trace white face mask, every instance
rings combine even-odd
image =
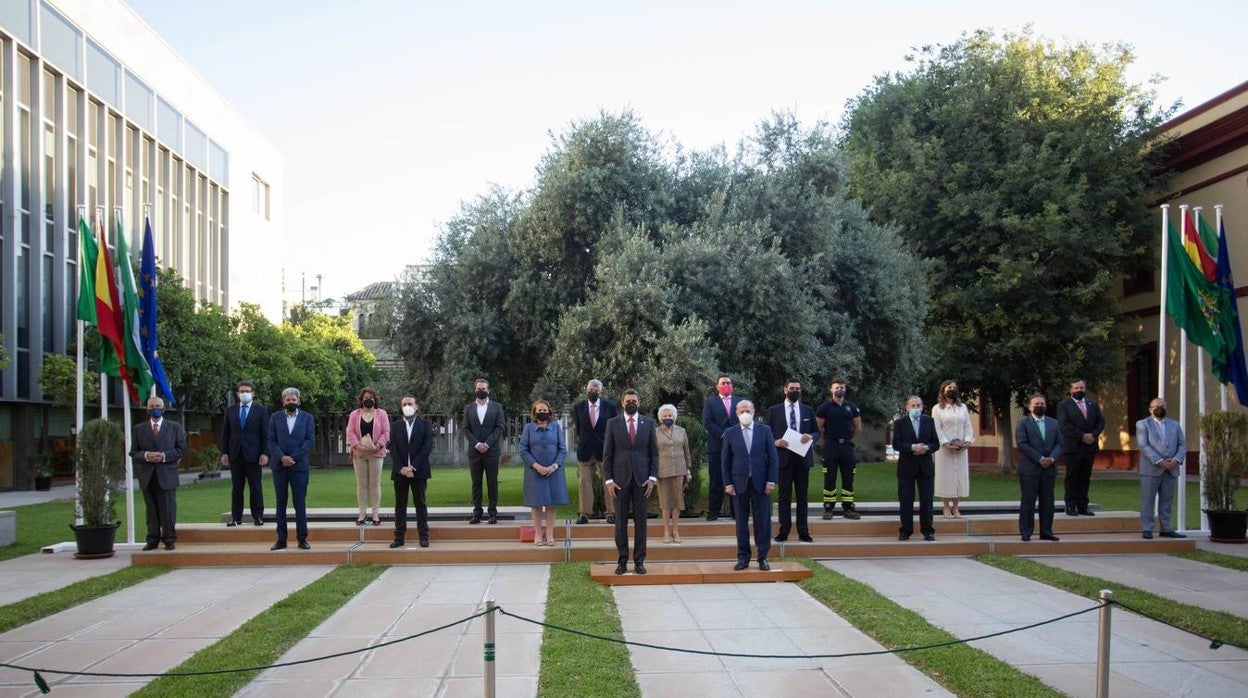
[[[253,398],[253,392],[239,392],[238,395],[240,403],[247,405],[251,403]]]
[[[750,426],[753,420],[753,414],[749,412],[742,412],[737,415],[740,423],[744,428]]]
[[[403,405],[402,410],[403,414],[407,417],[412,417],[416,411],[414,406],[410,405]]]

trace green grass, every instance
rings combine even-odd
[[[80,581],[67,586],[0,607],[0,633],[43,618],[167,573],[171,567],[128,567],[103,575]]]
[[[945,642],[957,639],[949,633],[930,624],[918,614],[890,600],[870,587],[831,570],[814,560],[798,559],[815,572],[814,576],[800,582],[803,589],[885,647],[892,649]],[[897,654],[900,658],[922,671],[953,693],[962,696],[1063,696],[1034,677],[1024,673],[980,650],[965,644],[955,644],[944,647]]]
[[[1114,591],[1114,600],[1148,615],[1201,635],[1220,639],[1241,647],[1248,647],[1248,619],[1240,618],[1227,613],[1210,610],[1168,599],[1137,588],[1053,567],[1025,558],[997,555],[980,555],[974,559],[998,568],[1092,600],[1099,599],[1099,590],[1108,589]]]
[[[1248,572],[1248,558],[1202,550],[1188,552],[1172,553],[1174,556],[1208,564],[1216,565],[1233,570],[1244,572]]]
[[[565,632],[546,628],[543,635],[538,695],[575,698],[624,698],[641,695],[625,645],[590,639]],[[590,580],[588,563],[564,563],[551,566],[546,609],[546,622],[602,636],[624,637],[611,588]]]
[[[378,577],[386,568],[382,566],[337,567],[319,579],[300,589],[249,620],[232,633],[193,655],[170,672],[203,672],[234,668],[270,665]],[[214,696],[231,696],[257,676],[260,671],[250,671],[189,677],[165,675],[156,679],[131,695],[156,697],[177,696],[208,698]]]

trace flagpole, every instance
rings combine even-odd
[[[1160,301],[1158,341],[1158,397],[1164,400],[1166,391],[1167,337],[1166,306],[1168,279],[1168,272],[1167,268],[1169,244],[1168,227],[1170,204],[1160,204],[1162,216],[1161,231],[1162,244],[1161,259]]]
[[[75,437],[74,443],[76,451],[77,443],[77,438],[81,435],[85,421],[85,386],[84,381],[85,359],[85,322],[81,319],[76,319],[76,368]],[[79,474],[77,452],[74,456],[75,474],[75,520],[77,525],[81,525],[82,521],[79,485]],[[80,277],[86,271],[81,267],[84,263],[83,254],[83,242],[80,238],[78,242],[79,253],[78,260]],[[85,218],[86,207],[81,205],[76,208],[80,221]],[[77,293],[82,294],[81,282]]]
[[[1180,335],[1179,410],[1179,422],[1181,430],[1185,435],[1189,433],[1187,426],[1187,394],[1188,382],[1187,377],[1188,363],[1187,356],[1188,334],[1186,329],[1181,329]],[[1186,530],[1186,499],[1185,495],[1187,462],[1185,453],[1182,469],[1178,479],[1178,510],[1177,514],[1178,522],[1177,530],[1181,532]],[[1180,240],[1187,240],[1188,205],[1183,203],[1180,207],[1181,214],[1180,229]]]
[[[1197,346],[1198,388],[1198,416],[1196,433],[1198,438],[1198,466],[1201,509],[1202,509],[1202,529],[1205,528],[1203,509],[1204,481],[1203,476],[1207,462],[1207,455],[1203,438],[1200,438],[1203,432],[1203,417],[1206,412],[1206,381],[1205,354],[1203,346]],[[1195,233],[1199,235],[1202,206],[1193,206],[1194,221],[1197,227]],[[1186,530],[1184,525],[1180,530]]]
[[[128,396],[123,401],[123,425],[125,437],[126,461],[126,501],[127,533],[127,544],[135,544],[135,524],[133,460],[129,456],[132,446],[132,426],[131,401]]]
[[[100,418],[106,422],[108,418],[107,375],[107,374],[104,370],[100,370]],[[95,226],[96,236],[102,246],[107,246],[107,239],[101,226],[103,206],[97,205],[95,208]],[[101,334],[101,341],[107,341],[107,339]]]
[[[1223,412],[1228,410],[1228,393],[1226,383],[1220,383],[1220,408]],[[1214,204],[1217,229],[1221,232],[1223,220],[1223,204]],[[1203,496],[1204,492],[1203,472],[1201,481],[1202,491],[1202,504],[1204,501]],[[1248,395],[1244,397],[1248,400]],[[1207,529],[1207,522],[1205,526]]]

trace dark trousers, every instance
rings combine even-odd
[[[146,510],[146,542],[153,544],[162,541],[167,544],[172,543],[176,540],[176,490],[164,490],[159,487],[158,478],[154,473],[142,488],[142,492]]]
[[[628,556],[628,522],[631,514],[634,526],[634,545],[633,558],[636,563],[644,562],[647,546],[647,513],[648,505],[643,484],[634,482],[617,490],[614,504],[615,522],[615,542],[620,564],[626,563]]]
[[[934,535],[933,514],[934,476],[918,474],[914,476],[898,476],[898,498],[900,510],[900,522],[899,533],[908,536],[913,533],[915,492],[917,487],[919,502],[920,530],[923,534]]]
[[[261,478],[261,466],[257,463],[248,463],[239,461],[230,463],[231,485],[231,507],[232,521],[241,522],[243,511],[243,495],[245,485],[249,491],[249,499],[250,511],[253,521],[259,521],[263,516],[263,494]]]
[[[856,464],[853,443],[825,443],[823,463],[824,469],[823,501],[825,511],[832,511],[838,501],[842,504],[842,510],[854,509],[854,475]],[[840,489],[837,488],[838,473],[840,477]]]
[[[738,562],[748,562],[750,558],[750,542],[749,519],[752,514],[754,521],[754,541],[757,548],[759,560],[765,560],[771,546],[770,499],[763,491],[756,491],[752,479],[747,481],[745,492],[737,492],[733,497],[734,502],[737,543],[738,549],[737,554]]]
[[[708,452],[707,457],[708,489],[707,499],[708,505],[708,513],[718,516],[723,513],[726,497],[724,491],[725,484],[723,483],[721,457],[720,452]],[[731,504],[729,500],[729,514],[731,514]]]
[[[500,460],[500,454],[497,448],[492,448],[483,454],[470,447],[469,454],[469,463],[472,486],[471,492],[474,514],[479,516],[483,513],[482,502],[482,478],[484,474],[488,494],[488,512],[494,515],[497,511],[498,491],[498,475]]]
[[[788,464],[783,464],[779,469],[779,477],[777,497],[778,509],[779,533],[783,536],[787,536],[791,529],[792,510],[791,501],[796,489],[797,527],[799,534],[809,534],[808,509],[810,469],[805,467],[801,458],[790,458]]]
[[[1066,470],[1064,484],[1064,490],[1065,508],[1087,513],[1089,504],[1088,494],[1095,451],[1074,450],[1066,454]]]
[[[1053,535],[1052,526],[1054,515],[1054,495],[1056,480],[1056,465],[1045,468],[1037,468],[1038,472],[1033,474],[1019,474],[1021,494],[1019,521],[1020,535],[1027,536],[1032,535],[1035,523],[1034,519],[1037,497],[1039,501],[1039,512],[1040,534],[1046,536]]]
[[[425,538],[428,534],[428,510],[426,500],[427,479],[409,478],[400,475],[399,479],[393,480],[395,499],[395,540],[404,541],[407,528],[407,510],[409,491],[416,512],[417,530],[419,535]]]
[[[287,541],[287,508],[288,496],[292,499],[295,512],[297,540],[307,540],[308,530],[306,507],[306,497],[310,474],[308,470],[296,471],[280,467],[273,472],[273,480],[276,496],[276,507],[275,505],[277,541],[283,543]]]

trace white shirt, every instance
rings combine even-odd
[[[299,413],[298,409],[293,413],[287,413],[286,420],[287,425],[288,429],[288,433],[293,433],[296,421]]]
[[[625,416],[626,422],[626,429],[634,431],[639,424],[640,415],[636,414],[632,416]],[[657,483],[657,478],[653,477],[649,477],[647,481]],[[613,479],[604,480],[604,484],[614,484]]]
[[[479,423],[484,423],[484,419],[488,408],[489,400],[488,397],[484,403],[477,401],[476,408]]]

